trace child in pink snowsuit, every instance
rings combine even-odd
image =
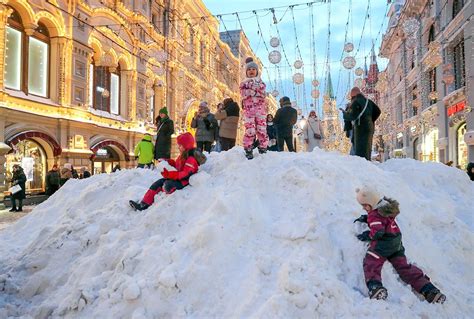
[[[246,59],[246,78],[240,85],[240,91],[242,99],[244,119],[245,133],[243,140],[244,148],[246,152],[246,156],[249,160],[253,158],[252,152],[253,148],[253,144],[256,136],[259,142],[259,153],[265,153],[268,145],[268,137],[266,129],[266,122],[267,106],[265,89],[266,91],[266,86],[260,77],[258,70],[258,66],[250,57]]]

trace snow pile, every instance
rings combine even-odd
[[[267,318],[372,317],[397,318],[416,317],[459,318],[474,314],[473,267],[473,234],[472,203],[474,187],[464,172],[439,164],[426,164],[410,160],[393,160],[381,165],[375,165],[362,159],[317,150],[311,153],[269,153],[249,161],[245,160],[242,149],[237,148],[228,152],[210,155],[208,161],[191,180],[192,186],[168,196],[158,195],[155,205],[143,212],[133,212],[128,206],[128,199],[140,199],[147,188],[159,175],[158,171],[140,170],[125,170],[109,175],[98,175],[86,180],[69,181],[61,190],[23,219],[0,233],[0,317],[21,316],[36,318]],[[388,262],[383,269],[384,283],[390,293],[387,301],[368,300],[361,264],[367,247],[354,237],[365,228],[351,222],[362,213],[355,199],[355,188],[365,184],[375,185],[387,195],[400,201],[401,213],[398,218],[409,260],[416,262],[449,298],[444,305],[432,305],[418,299],[411,289],[399,281]]]

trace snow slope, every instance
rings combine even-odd
[[[227,152],[210,155],[208,161],[191,180],[192,186],[168,196],[160,196],[152,207],[144,212],[132,212],[127,200],[141,198],[147,188],[159,175],[158,171],[140,170],[125,170],[109,175],[98,175],[86,180],[73,180],[29,215],[0,233],[0,318],[20,316],[38,318],[305,318],[340,317],[429,318],[464,318],[474,314],[473,209],[474,187],[464,172],[440,164],[422,163],[412,160],[392,160],[379,166],[358,158],[317,150],[311,153],[271,153],[246,161],[240,147]],[[365,246],[354,237],[365,228],[351,221],[362,213],[355,199],[355,188],[364,184],[376,185],[387,195],[400,201],[401,213],[398,217],[409,259],[420,265],[449,298],[444,305],[432,305],[418,299],[409,287],[400,282],[388,263],[383,270],[384,283],[390,293],[387,302],[368,299],[362,271]]]

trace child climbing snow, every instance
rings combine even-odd
[[[130,200],[129,203],[133,209],[141,211],[146,209],[153,204],[155,195],[160,192],[165,192],[166,194],[170,194],[177,190],[181,189],[188,185],[190,176],[198,172],[198,167],[206,161],[206,157],[201,152],[195,148],[195,140],[191,133],[188,132],[177,136],[177,142],[180,154],[176,160],[167,160],[169,164],[177,169],[177,171],[169,171],[166,169],[161,173],[163,177],[152,184],[140,202]]]
[[[446,296],[440,292],[440,290],[433,285],[423,271],[414,265],[408,263],[405,254],[405,250],[402,244],[402,236],[399,228],[394,218],[399,214],[399,203],[395,200],[384,197],[371,188],[356,189],[357,196],[357,200],[369,215],[362,215],[353,222],[360,222],[367,223],[370,230],[364,232],[356,236],[359,240],[370,242],[368,249],[363,262],[363,267],[367,286],[369,290],[369,295],[371,299],[386,299],[388,295],[387,290],[382,286],[381,271],[384,263],[387,259],[397,272],[402,280],[423,296],[430,303],[442,303],[446,300]]]
[[[266,95],[265,91],[266,87],[259,74],[258,66],[250,57],[246,59],[246,77],[240,85],[240,94],[241,92],[244,120],[245,132],[243,140],[244,148],[248,159],[253,159],[253,145],[255,137],[257,137],[259,144],[259,151],[261,154],[266,152],[268,144],[268,138],[266,130],[266,122],[267,108]]]

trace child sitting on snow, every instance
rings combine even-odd
[[[258,70],[258,66],[250,57],[246,59],[246,77],[240,85],[240,90],[242,101],[244,120],[245,132],[243,140],[244,148],[248,159],[253,159],[253,145],[255,137],[257,137],[259,142],[259,153],[265,153],[268,145],[268,138],[266,130],[266,118],[267,112],[266,91],[266,86],[260,77]]]
[[[440,292],[440,290],[433,285],[423,271],[414,265],[408,263],[405,254],[405,250],[402,244],[402,238],[400,230],[394,218],[399,214],[399,202],[379,195],[375,190],[368,188],[357,189],[357,200],[368,213],[368,215],[362,215],[354,221],[363,222],[368,224],[370,230],[364,232],[356,236],[359,240],[370,242],[369,247],[364,259],[363,264],[365,279],[369,292],[370,299],[386,299],[388,295],[387,290],[382,286],[381,271],[384,263],[387,259],[392,265],[404,282],[411,285],[413,289],[425,297],[429,303],[442,303],[446,300],[446,296]]]
[[[177,136],[177,142],[180,154],[176,160],[167,160],[169,164],[177,169],[177,171],[169,171],[165,168],[163,172],[161,173],[163,177],[152,184],[140,202],[136,202],[131,200],[128,202],[133,209],[141,211],[146,209],[153,204],[155,195],[160,192],[165,192],[166,194],[170,194],[177,190],[181,189],[188,185],[190,176],[198,172],[198,167],[206,161],[206,157],[201,152],[195,148],[195,140],[191,133],[188,132]]]

